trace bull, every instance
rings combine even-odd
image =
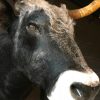
[[[77,44],[74,39],[74,22],[71,17],[75,16],[76,20],[78,18],[73,11],[68,11],[64,5],[59,7],[52,5],[47,2],[43,0],[12,0],[12,2],[8,0],[3,0],[5,1],[0,1],[2,6],[1,7],[2,15],[1,19],[0,36],[0,88],[0,100],[23,100],[31,90],[33,86],[38,86],[41,90],[41,100],[93,100],[98,92],[100,83],[99,78],[93,70],[89,68]]]

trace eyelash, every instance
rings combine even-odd
[[[26,29],[30,31],[34,31],[38,30],[39,27],[37,26],[38,25],[32,22],[31,22],[27,25]]]

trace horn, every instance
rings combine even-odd
[[[82,18],[91,14],[100,8],[100,0],[95,0],[88,5],[82,8],[73,10],[69,10],[69,15],[74,19],[78,19]]]

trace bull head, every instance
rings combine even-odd
[[[69,12],[66,8],[65,6],[58,7],[53,5],[51,5],[47,2],[43,0],[17,0],[19,1],[10,4],[14,15],[16,15],[16,11],[20,13],[17,13],[17,19],[15,16],[13,21],[9,30],[11,30],[9,34],[11,35],[11,39],[13,43],[13,48],[12,56],[14,60],[15,69],[6,77],[13,80],[15,79],[11,76],[15,75],[16,79],[16,81],[21,81],[20,83],[23,84],[24,89],[23,93],[28,90],[25,90],[26,86],[19,77],[17,77],[17,73],[21,72],[20,73],[20,75],[24,75],[25,76],[24,80],[28,79],[33,85],[37,85],[38,86],[43,90],[44,94],[42,98],[44,100],[48,100],[46,99],[53,100],[93,100],[95,97],[99,89],[99,78],[93,70],[89,68],[86,62],[83,57],[79,48],[75,41],[73,36],[74,30],[74,22],[72,18],[70,16],[74,17],[73,11]],[[11,90],[12,87],[8,88],[4,91],[3,92],[6,97],[15,100],[16,98],[20,99],[21,96],[17,96],[13,94],[15,90],[20,91],[22,87],[19,84],[18,89],[14,88]],[[10,84],[16,84],[12,81],[8,81],[13,83]],[[18,95],[20,95],[19,92]],[[79,18],[80,14],[78,17]]]

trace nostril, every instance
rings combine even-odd
[[[81,84],[75,83],[71,85],[71,92],[74,98],[79,98],[77,99],[81,98],[80,99],[83,97],[84,91],[82,91],[81,86]]]
[[[70,88],[71,89],[71,93],[74,98],[80,100],[86,100],[92,98],[90,97],[94,98],[96,95],[99,89],[99,86],[93,87],[87,86],[81,83],[73,83]]]

